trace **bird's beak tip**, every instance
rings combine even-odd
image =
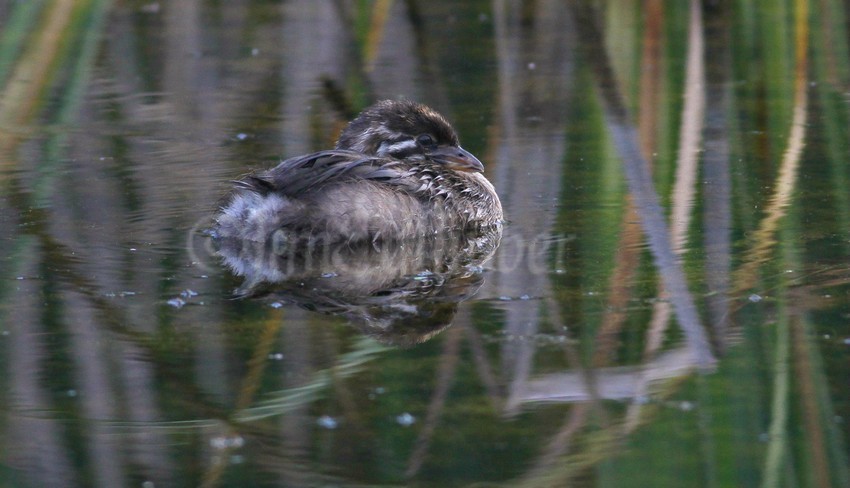
[[[432,155],[434,159],[445,164],[451,168],[458,171],[473,172],[483,172],[484,168],[482,163],[474,155],[462,148],[457,146],[440,146]]]

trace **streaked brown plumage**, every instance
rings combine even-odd
[[[216,233],[219,237],[264,242],[272,238],[292,243],[326,243],[373,241],[399,241],[451,230],[472,230],[501,225],[503,216],[500,201],[493,187],[482,174],[483,166],[474,156],[461,148],[455,131],[443,117],[428,107],[414,102],[389,100],[380,102],[365,110],[343,130],[335,149],[292,158],[265,172],[248,176],[237,182],[235,191],[217,217]]]

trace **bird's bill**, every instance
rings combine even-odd
[[[451,146],[438,146],[430,155],[433,159],[446,165],[450,168],[458,171],[475,172],[483,172],[484,168],[482,163],[472,154],[461,147]]]

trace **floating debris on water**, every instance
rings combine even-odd
[[[121,297],[121,298],[130,296],[134,296],[138,293],[131,291],[122,291],[120,292],[110,292],[104,293],[104,296],[110,298]]]
[[[282,353],[270,353],[268,356],[269,359],[279,361],[284,359],[284,354]]]
[[[278,309],[283,307],[283,305],[281,302],[277,301],[270,303],[270,305],[269,305],[271,308]]]
[[[571,338],[565,333],[548,334],[544,333],[531,334],[529,335],[503,333],[495,335],[482,334],[482,339],[489,343],[531,342],[540,347],[555,345],[562,345],[566,343],[575,343],[578,341]]]
[[[413,279],[419,281],[425,280],[430,278],[435,275],[432,271],[426,270],[416,274]]]
[[[748,298],[749,301],[753,303],[757,303],[761,301],[764,298],[757,294],[751,294]]]
[[[386,391],[387,390],[383,387],[377,387],[372,390],[372,391],[368,393],[368,397],[371,401],[376,399],[378,395],[383,395]]]
[[[198,295],[198,293],[193,290],[189,289],[186,289],[182,291],[181,290],[180,295],[185,298],[189,298],[194,297]]]
[[[186,301],[180,298],[174,298],[172,299],[171,299],[166,302],[168,305],[178,309],[181,308],[186,305]]]
[[[209,442],[212,448],[221,450],[225,449],[234,448],[239,448],[243,446],[245,442],[243,438],[237,434],[233,436],[219,436],[211,438]]]
[[[338,421],[332,417],[327,415],[323,415],[317,419],[317,423],[320,427],[331,430],[338,427]]]
[[[406,427],[411,425],[415,423],[416,421],[415,417],[409,413],[405,412],[397,416],[395,420],[399,424]]]

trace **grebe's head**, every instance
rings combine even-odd
[[[483,171],[483,165],[475,156],[460,147],[456,132],[444,117],[429,107],[415,102],[404,100],[384,100],[373,105],[362,112],[343,130],[337,143],[337,149],[350,150],[366,154],[402,160],[415,163],[430,160],[443,164],[457,171],[477,172]]]

